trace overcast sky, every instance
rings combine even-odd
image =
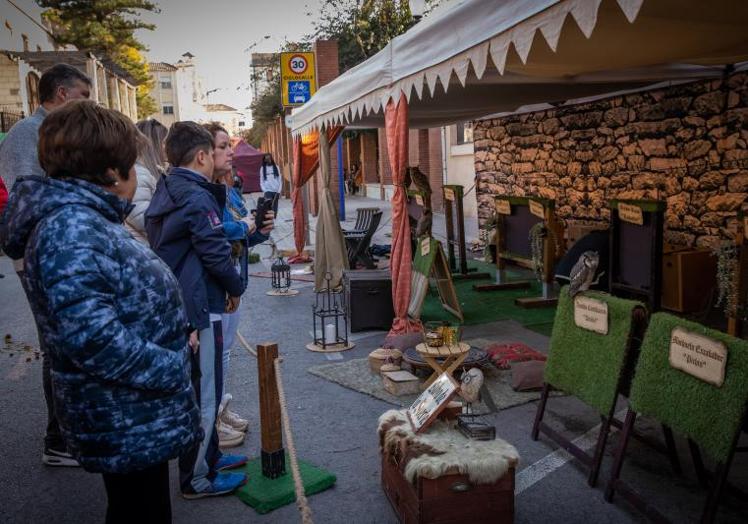
[[[149,47],[148,61],[176,62],[182,54],[188,51],[195,55],[199,73],[204,77],[206,90],[222,88],[210,96],[210,103],[224,103],[241,110],[252,102],[249,88],[249,60],[251,52],[268,52],[277,50],[285,37],[291,40],[297,40],[312,31],[312,22],[319,10],[319,0],[156,0],[162,11],[158,14],[148,14],[142,18],[157,25],[156,31],[140,31],[136,36]],[[304,14],[310,10],[315,14],[311,17]],[[252,51],[244,51],[255,43]]]

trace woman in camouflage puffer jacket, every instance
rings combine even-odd
[[[40,129],[39,158],[49,177],[30,176],[18,180],[0,229],[0,242],[11,258],[25,257],[25,278],[31,292],[32,309],[51,357],[55,407],[63,435],[73,455],[87,471],[103,473],[109,499],[108,520],[170,522],[170,510],[167,461],[192,447],[199,435],[199,415],[191,383],[186,315],[177,281],[170,269],[147,247],[135,240],[122,225],[134,190],[135,130],[124,116],[89,102],[73,102],[50,114]]]

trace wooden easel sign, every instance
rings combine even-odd
[[[590,297],[580,296],[574,297],[574,321],[576,326],[586,330],[598,333],[602,335],[607,335],[609,327],[608,322],[609,317],[608,312],[608,304],[602,301]]]
[[[406,413],[408,418],[415,433],[420,433],[426,429],[431,425],[438,415],[447,405],[458,390],[458,383],[447,373],[443,373],[427,388],[420,395],[408,409]]]
[[[727,349],[724,343],[702,335],[692,332],[680,327],[672,329],[669,350],[669,362],[671,366],[717,387],[721,387],[724,382],[727,353]]]

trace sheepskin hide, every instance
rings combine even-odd
[[[389,410],[380,417],[378,430],[382,452],[387,454],[398,464],[406,479],[414,485],[418,477],[433,479],[449,474],[465,474],[473,484],[493,484],[504,475],[510,467],[516,467],[519,457],[515,448],[503,440],[479,441],[466,438],[451,424],[438,420],[425,433],[415,434],[404,411],[396,410]]]

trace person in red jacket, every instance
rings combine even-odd
[[[7,203],[8,197],[8,191],[1,177],[0,180],[0,217],[4,210]]]

